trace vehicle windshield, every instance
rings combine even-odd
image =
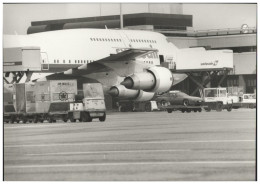
[[[84,97],[87,98],[104,98],[103,90],[101,84],[87,84],[85,85],[84,83],[83,91],[84,93]]]
[[[219,97],[226,97],[226,95],[227,91],[225,90],[220,90],[219,93]]]
[[[217,97],[217,89],[208,89],[206,90],[205,91],[205,97]]]

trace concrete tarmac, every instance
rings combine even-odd
[[[72,123],[57,122],[57,123],[4,124],[4,181],[11,181],[223,181],[251,181],[256,179],[256,109],[238,109],[231,112],[224,111],[220,112],[183,113],[179,112],[168,113],[164,112],[147,112],[109,113],[105,122],[94,121],[90,123],[84,123],[80,122]]]

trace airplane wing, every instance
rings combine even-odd
[[[81,75],[85,75],[93,73],[104,72],[106,72],[114,70],[113,67],[116,63],[129,62],[133,61],[137,58],[147,54],[152,53],[157,51],[157,49],[133,49],[131,48],[129,49],[116,54],[112,54],[109,56],[105,58],[103,58],[92,63],[82,65],[78,67],[74,68],[68,70],[63,72],[64,74],[71,75],[77,75],[75,76]]]

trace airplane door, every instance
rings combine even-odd
[[[164,56],[163,55],[159,55],[160,62],[160,66],[164,61]]]
[[[132,47],[131,43],[129,39],[126,34],[122,31],[120,33],[121,39],[122,39],[124,44],[126,48],[131,47]]]
[[[42,70],[49,70],[49,65],[48,56],[46,52],[41,52],[42,66]]]

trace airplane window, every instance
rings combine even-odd
[[[90,38],[91,41],[94,41],[92,40],[94,39]]]
[[[102,38],[102,41],[104,41],[104,38]]]
[[[146,40],[143,41],[146,42]]]
[[[57,63],[59,63],[59,60],[57,60]]]
[[[107,41],[107,39],[104,40]]]
[[[93,38],[93,41],[95,41],[95,38]]]
[[[56,63],[56,60],[54,60],[54,63]]]
[[[107,40],[110,41],[110,39]]]
[[[156,41],[155,42],[156,44]]]
[[[71,60],[69,60],[69,63],[71,63]]]
[[[63,63],[65,63],[65,60],[63,60]]]

